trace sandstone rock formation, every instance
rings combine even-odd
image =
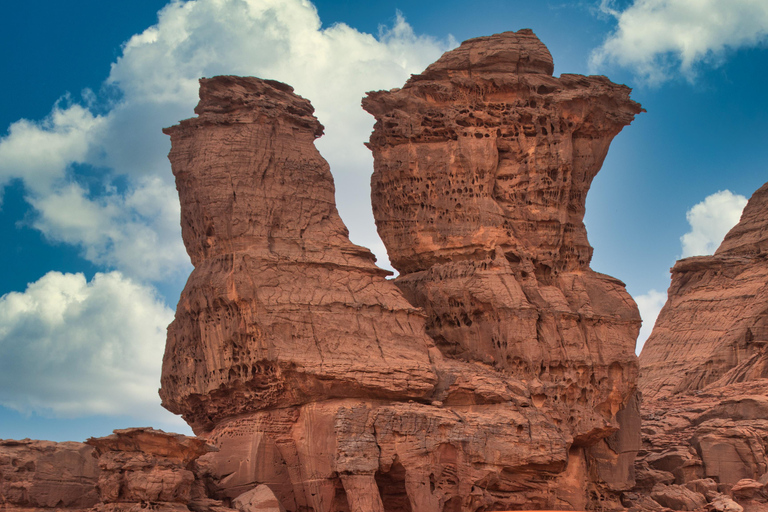
[[[183,416],[198,434],[209,430],[223,419],[255,411],[341,397],[392,399],[424,399],[431,394],[437,381],[428,353],[429,338],[423,332],[423,317],[383,277],[388,274],[374,265],[375,258],[368,250],[352,244],[335,207],[334,186],[328,165],[312,143],[323,131],[308,101],[293,94],[290,85],[252,78],[220,77],[201,80],[201,101],[195,111],[200,115],[165,131],[172,137],[171,161],[181,199],[183,240],[195,268],[182,294],[174,322],[170,325],[163,367],[161,396],[165,407]]]
[[[427,312],[427,331],[445,356],[488,364],[527,383],[536,406],[574,439],[572,448],[592,447],[590,455],[599,460],[596,469],[612,491],[632,487],[631,462],[638,445],[638,421],[633,395],[637,368],[634,347],[641,318],[622,282],[589,269],[592,252],[583,223],[586,194],[605,157],[613,137],[641,111],[640,105],[629,99],[629,89],[603,78],[568,75],[552,78],[553,64],[549,52],[530,30],[471,39],[410,79],[402,89],[370,93],[362,104],[377,120],[369,145],[375,160],[371,194],[378,231],[400,276],[395,281],[409,301]],[[626,422],[621,439],[597,443],[618,427],[617,414]]]
[[[59,443],[26,439],[20,441],[0,440],[0,510],[59,509],[85,510],[93,506],[100,500],[96,488],[99,471],[92,447],[82,443],[71,442]]]
[[[16,512],[42,510],[56,510],[100,512],[137,512],[148,507],[160,512],[235,512],[218,501],[208,498],[203,480],[198,478],[196,461],[199,456],[214,449],[202,439],[145,428],[115,430],[111,436],[87,439],[86,443],[38,441],[0,441],[0,510]]]
[[[151,429],[136,428],[115,431],[111,436],[89,439],[87,443],[95,448],[100,472],[97,484],[100,502],[96,507],[97,511],[120,511],[141,508],[141,504],[152,503],[155,510],[169,510],[186,511],[188,506],[195,498],[204,500],[206,496],[201,481],[196,481],[193,464],[196,459],[212,449],[202,439],[175,434],[169,434]]]
[[[616,491],[632,486],[631,464],[637,445],[634,340],[640,324],[636,308],[619,281],[588,270],[591,252],[581,220],[586,192],[613,138],[641,107],[627,98],[630,90],[601,77],[553,76],[550,53],[529,30],[470,40],[410,81],[401,92],[371,93],[364,106],[378,117],[386,116],[388,93],[405,129],[383,136],[381,119],[370,143],[376,157],[374,202],[378,218],[386,208],[391,227],[381,231],[401,275],[395,286],[375,264],[370,252],[351,243],[335,208],[332,176],[312,143],[323,132],[308,103],[283,83],[253,78],[221,77],[202,79],[197,116],[165,131],[172,139],[171,161],[182,204],[182,236],[195,268],[183,293],[166,344],[161,393],[165,407],[184,416],[196,433],[219,448],[197,459],[198,472],[214,497],[246,506],[264,484],[287,511],[465,511],[540,508],[582,509],[616,497]],[[377,186],[382,166],[400,170],[401,182],[385,200]],[[404,162],[431,163],[426,175],[413,175]],[[419,219],[400,216],[420,202]],[[430,141],[412,139],[410,130]]]
[[[660,313],[653,331],[645,344],[640,358],[642,369],[642,392],[648,400],[682,392],[699,390],[718,381],[720,385],[768,377],[768,236],[768,183],[756,191],[745,208],[741,220],[728,234],[714,255],[689,257],[678,261],[672,269],[672,279],[667,302]]]
[[[657,490],[650,496],[665,492],[668,485],[684,485],[708,501],[709,509],[740,508],[749,511],[768,511],[768,350],[768,193],[767,184],[755,192],[745,208],[740,221],[729,233],[713,256],[700,256],[679,260],[673,268],[668,299],[640,356],[641,374],[639,385],[643,393],[643,449],[637,462],[638,482],[634,495],[639,496],[653,488]]]

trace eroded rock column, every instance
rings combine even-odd
[[[557,425],[572,433],[575,447],[591,447],[619,428],[621,410],[637,434],[639,417],[625,408],[634,394],[637,369],[634,347],[641,319],[622,282],[589,269],[592,252],[583,222],[587,190],[601,166],[613,137],[641,111],[640,105],[629,99],[630,89],[598,76],[552,75],[553,65],[550,53],[529,29],[468,40],[408,81],[402,89],[369,93],[362,106],[377,119],[369,145],[375,160],[371,195],[378,231],[400,276],[394,281],[411,303],[427,312],[427,330],[445,357],[482,362],[527,382],[534,402]],[[636,434],[632,440],[610,442],[592,456],[613,459],[600,473],[611,490],[632,485],[631,462],[640,442]],[[618,459],[625,470],[615,471]]]

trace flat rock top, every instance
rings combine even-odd
[[[296,124],[311,131],[316,138],[322,136],[324,127],[314,116],[314,109],[309,101],[294,93],[293,86],[274,80],[267,80],[254,77],[243,77],[226,75],[200,79],[200,100],[194,111],[199,117],[181,121],[178,125],[162,130],[169,135],[181,126],[193,126],[209,123],[253,123],[266,118],[280,118]]]
[[[111,451],[120,452],[142,452],[157,456],[175,458],[187,461],[193,460],[213,449],[202,438],[192,437],[174,433],[167,433],[161,430],[150,428],[130,428],[116,430],[111,435],[99,438],[89,438],[85,443],[95,447],[100,454]]]

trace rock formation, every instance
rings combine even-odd
[[[767,184],[755,192],[745,208],[740,221],[729,233],[713,256],[700,256],[682,259],[673,267],[668,299],[640,356],[641,367],[640,388],[643,393],[643,449],[637,462],[638,484],[627,504],[636,503],[637,497],[648,494],[660,504],[679,510],[692,510],[692,502],[675,502],[676,508],[664,501],[672,489],[684,487],[697,496],[696,502],[709,501],[708,508],[722,510],[725,502],[735,511],[768,511],[768,350],[768,188]]]
[[[115,430],[112,436],[88,439],[86,443],[38,441],[0,441],[0,510],[17,512],[43,510],[53,510],[101,512],[137,512],[148,507],[159,512],[233,512],[220,502],[207,497],[204,481],[198,477],[196,461],[199,456],[214,449],[202,439],[145,428]],[[253,507],[246,512],[254,512],[259,509]]]
[[[689,257],[678,261],[672,269],[672,280],[668,293],[668,299],[641,354],[642,376],[642,392],[647,399],[659,398],[682,392],[699,390],[718,381],[718,385],[768,377],[768,249],[768,183],[754,193],[744,210],[740,221],[727,235],[714,255]]]
[[[536,405],[573,439],[572,448],[592,447],[591,457],[612,460],[596,469],[612,491],[632,486],[631,463],[640,440],[636,435],[639,421],[633,396],[637,367],[634,348],[640,322],[637,308],[620,281],[589,269],[592,252],[583,223],[586,194],[605,157],[612,139],[642,108],[628,97],[630,90],[603,77],[568,75],[552,78],[553,64],[549,52],[530,30],[469,40],[412,78],[401,89],[370,93],[362,104],[377,120],[369,145],[375,158],[372,186],[373,209],[378,231],[400,276],[395,281],[409,301],[427,312],[427,331],[445,356],[488,364],[527,383]],[[617,428],[617,413],[626,425],[621,440],[596,443]]]
[[[352,244],[335,207],[334,186],[328,165],[312,143],[324,132],[307,100],[297,97],[286,84],[252,78],[220,77],[201,80],[200,102],[195,117],[165,131],[172,137],[171,161],[181,201],[183,240],[195,268],[182,294],[175,319],[169,328],[160,392],[164,407],[183,416],[198,434],[209,430],[223,419],[265,409],[283,408],[332,398],[427,399],[438,382],[427,351],[431,341],[424,333],[422,315],[383,279],[388,273],[375,266],[375,258],[368,250]]]
[[[312,142],[323,133],[310,104],[282,83],[254,78],[220,77],[202,80],[197,116],[166,130],[172,139],[171,162],[182,204],[182,235],[194,267],[169,330],[160,393],[165,407],[184,416],[198,434],[219,449],[198,458],[197,468],[213,496],[243,507],[255,502],[275,505],[264,485],[286,511],[414,511],[423,512],[616,506],[617,491],[632,486],[632,461],[637,445],[634,342],[640,318],[622,283],[588,269],[591,252],[582,222],[585,194],[614,137],[641,108],[629,99],[629,89],[601,77],[553,76],[549,52],[529,30],[470,40],[397,90],[370,94],[363,105],[379,119],[370,143],[375,155],[374,208],[379,228],[401,276],[393,284],[368,251],[351,243],[335,208],[333,178]]]
[[[69,442],[59,443],[26,439],[21,441],[7,440],[0,440],[0,510],[66,509],[79,510],[87,509],[97,504],[99,499],[96,487],[99,471],[93,448],[83,443]]]

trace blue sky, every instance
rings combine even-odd
[[[632,96],[647,109],[617,137],[588,197],[586,223],[594,253],[592,268],[624,280],[646,319],[645,336],[665,297],[669,269],[678,257],[712,252],[753,191],[766,181],[767,144],[768,4],[763,0],[507,1],[378,2],[274,0],[215,0],[110,2],[79,0],[64,3],[40,0],[6,5],[0,23],[0,91],[5,99],[0,106],[0,234],[3,238],[0,283],[0,438],[84,439],[129,426],[149,425],[189,433],[185,424],[160,408],[157,393],[165,329],[191,266],[180,242],[177,198],[166,156],[170,143],[159,129],[193,115],[199,75],[244,74],[287,81],[314,104],[327,133],[317,144],[336,177],[338,206],[355,242],[371,247],[386,264],[382,246],[375,233],[367,193],[372,160],[363,145],[374,121],[358,107],[364,90],[395,88],[465,38],[531,27],[553,54],[556,73],[602,74],[634,88]]]

